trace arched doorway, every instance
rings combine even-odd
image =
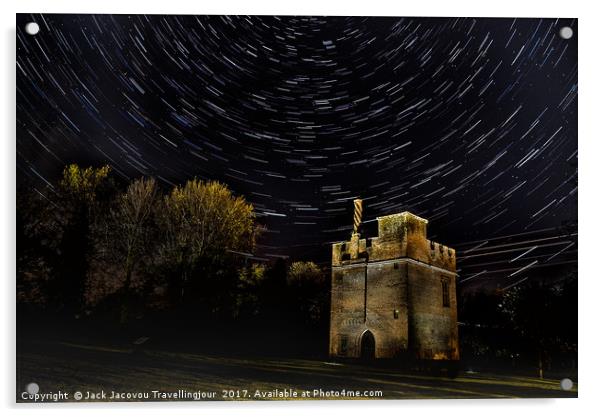
[[[363,334],[361,338],[360,350],[361,354],[361,358],[364,360],[370,360],[375,358],[375,340],[374,336],[371,331],[367,330]]]

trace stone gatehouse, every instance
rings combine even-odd
[[[418,359],[459,360],[456,296],[456,263],[455,250],[427,239],[427,220],[408,212],[399,213],[377,218],[378,224],[378,237],[365,239],[360,238],[358,227],[361,220],[361,200],[355,200],[354,231],[349,241],[332,244],[332,267],[330,333],[330,355],[334,357],[364,358],[393,358],[403,356]]]

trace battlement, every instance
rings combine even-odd
[[[339,242],[332,244],[332,266],[343,266],[349,264],[392,260],[402,258],[409,258],[444,269],[455,272],[456,266],[456,257],[455,250],[447,246],[427,239],[427,228],[428,220],[422,218],[409,212],[403,212],[377,218],[378,224],[378,237],[361,239],[359,233],[353,233],[349,241]]]

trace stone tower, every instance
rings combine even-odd
[[[418,359],[459,360],[456,296],[456,263],[455,250],[427,239],[427,221],[409,212],[404,212],[377,218],[378,224],[378,238],[361,239],[358,227],[361,220],[362,200],[355,200],[354,229],[350,240],[332,244],[332,265],[330,335],[330,355],[334,357],[366,358],[389,358],[402,357]]]

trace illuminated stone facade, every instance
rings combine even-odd
[[[427,220],[406,212],[378,218],[378,238],[361,239],[359,233],[353,233],[350,241],[335,243],[332,247],[332,280],[330,330],[330,355],[334,357],[345,357],[438,359],[459,360],[456,297],[456,250],[426,239]]]

